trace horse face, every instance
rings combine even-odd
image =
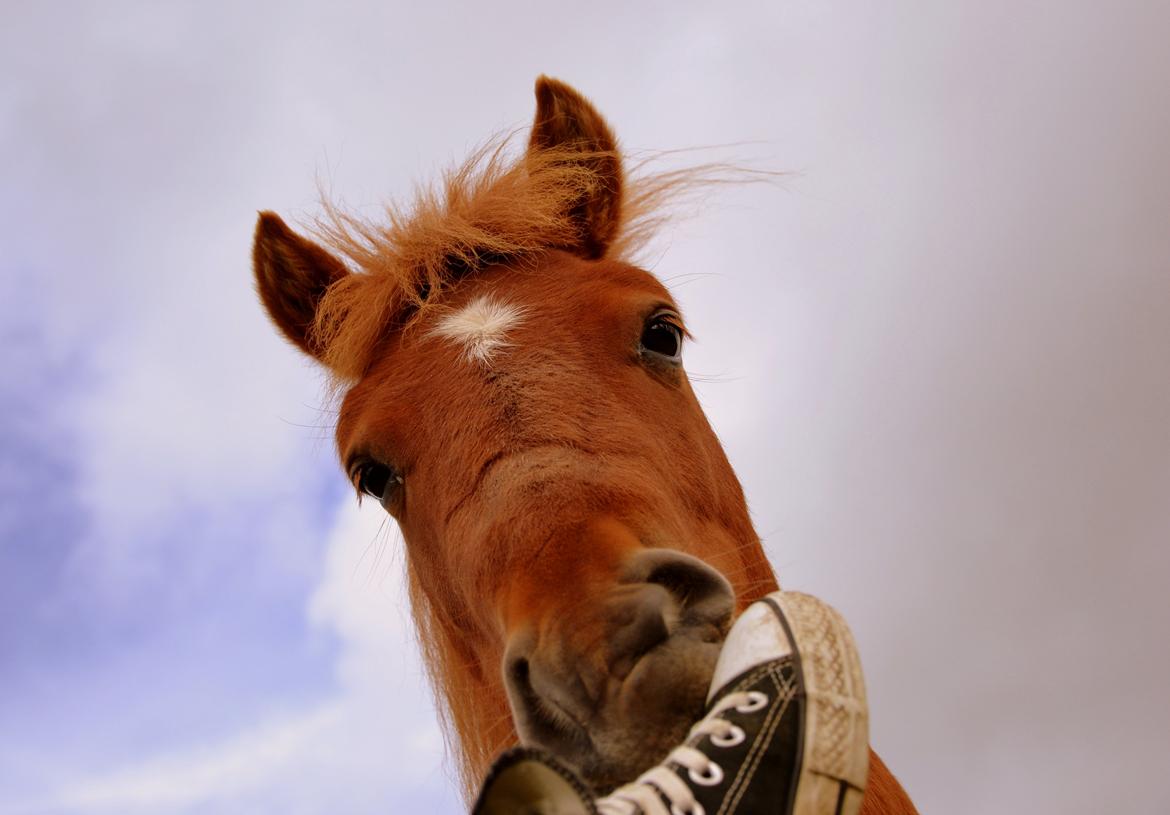
[[[417,587],[452,639],[454,652],[475,657],[483,674],[501,676],[519,736],[575,763],[600,788],[624,781],[662,756],[702,711],[706,687],[734,604],[731,588],[720,569],[742,578],[747,567],[739,558],[755,541],[734,475],[690,388],[675,350],[685,330],[672,297],[650,274],[623,263],[585,260],[554,250],[534,268],[486,270],[459,287],[420,325],[391,339],[376,366],[345,396],[339,416],[338,440],[344,466],[359,487],[378,497],[400,523]]]
[[[258,290],[279,330],[349,385],[339,413],[337,445],[352,482],[397,518],[406,542],[410,589],[425,657],[458,738],[464,782],[471,789],[495,753],[516,739],[543,746],[574,764],[601,790],[627,780],[662,757],[701,712],[708,680],[734,605],[732,585],[742,606],[776,585],[748,516],[741,489],[688,384],[678,351],[685,329],[673,298],[651,274],[610,257],[637,207],[674,186],[640,187],[628,195],[613,134],[587,100],[563,84],[542,78],[537,84],[537,111],[527,153],[505,170],[462,169],[448,177],[446,190],[384,230],[336,218],[325,236],[365,272],[355,275],[327,251],[291,232],[275,214],[261,214],[253,250]],[[484,257],[511,258],[491,265]]]

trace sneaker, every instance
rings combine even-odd
[[[492,769],[473,811],[474,815],[738,815],[856,815],[861,805],[869,760],[866,698],[856,647],[844,620],[835,610],[810,595],[778,591],[751,605],[729,631],[714,673],[705,716],[691,730],[684,744],[674,749],[662,763],[607,796],[595,800],[573,772],[547,754],[524,747],[507,752]]]
[[[543,750],[527,747],[515,747],[504,752],[496,759],[488,773],[471,815],[598,815],[593,793],[574,771]]]

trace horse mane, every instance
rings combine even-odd
[[[465,799],[471,799],[484,770],[499,753],[516,742],[513,723],[503,687],[503,678],[497,665],[487,672],[473,654],[460,647],[456,633],[460,622],[444,619],[433,599],[427,596],[416,577],[412,560],[407,556],[408,589],[422,660],[433,692],[446,754],[453,763],[457,782]],[[479,726],[484,721],[491,722],[487,727]]]
[[[443,175],[441,185],[418,188],[410,207],[385,206],[385,222],[378,223],[346,211],[328,200],[323,201],[324,216],[315,223],[314,233],[355,267],[355,272],[332,284],[320,302],[312,332],[336,386],[351,384],[367,371],[387,330],[407,327],[441,299],[441,293],[462,278],[493,264],[526,264],[548,249],[573,246],[579,234],[573,215],[575,203],[607,181],[595,172],[593,159],[615,157],[615,153],[583,151],[578,147],[531,148],[518,156],[510,149],[514,139],[507,134],[496,136]],[[656,154],[635,164],[634,172],[621,183],[620,227],[605,256],[632,262],[679,202],[708,185],[744,179],[744,170],[717,163],[654,171],[649,167],[665,154]]]

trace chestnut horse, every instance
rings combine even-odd
[[[376,225],[328,208],[319,236],[335,253],[292,232],[274,213],[262,213],[255,234],[254,265],[259,294],[280,332],[328,369],[342,397],[335,436],[342,464],[360,495],[373,496],[397,521],[404,537],[411,598],[430,675],[436,688],[466,790],[471,791],[496,753],[516,741],[543,746],[575,766],[600,792],[631,779],[664,756],[700,715],[718,651],[732,615],[777,585],[750,519],[740,484],[694,396],[680,360],[686,329],[675,299],[655,277],[629,262],[630,252],[656,219],[654,207],[694,179],[677,173],[627,180],[611,129],[585,98],[564,83],[541,77],[536,84],[537,112],[526,152],[510,161],[504,141],[483,150],[404,210],[389,210],[389,224]],[[909,813],[914,806],[874,753],[863,813]]]

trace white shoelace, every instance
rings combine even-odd
[[[701,751],[684,744],[674,749],[663,763],[647,771],[632,783],[621,787],[595,803],[600,815],[633,815],[640,810],[645,815],[704,815],[704,811],[688,786],[677,773],[664,765],[672,761],[686,769],[692,782],[704,786],[712,786],[722,782],[724,774],[721,767]],[[702,736],[710,736],[713,744],[719,747],[731,747],[742,742],[746,735],[741,728],[719,716],[733,708],[742,713],[754,712],[767,704],[769,697],[758,691],[732,693],[722,698],[689,732],[686,741]],[[670,802],[669,810],[664,803],[663,796]]]

